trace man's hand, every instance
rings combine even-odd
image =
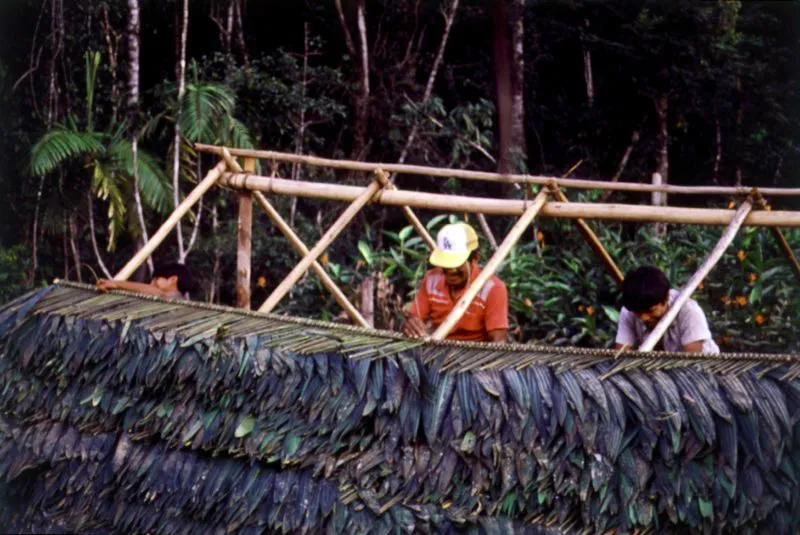
[[[409,316],[407,320],[402,327],[402,333],[410,337],[423,337],[427,335],[428,331],[426,323],[420,318],[413,316]]]
[[[116,281],[104,279],[98,279],[96,283],[97,288],[102,291],[107,291],[113,289],[117,289],[118,287]]]

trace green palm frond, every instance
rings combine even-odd
[[[108,231],[107,250],[112,252],[115,248],[117,239],[124,227],[126,208],[125,198],[123,192],[123,181],[116,171],[113,163],[95,162],[92,178],[92,187],[98,197],[107,203]]]
[[[233,148],[254,149],[255,147],[249,130],[242,122],[235,118],[231,117],[228,126],[227,138],[219,141],[228,142]]]
[[[188,84],[183,98],[180,104],[182,110],[180,125],[185,137],[192,142],[203,141],[213,141],[216,127],[221,120],[231,115],[235,106],[235,97],[229,89],[222,85],[210,84]]]
[[[146,205],[157,212],[162,213],[168,209],[172,193],[166,173],[157,158],[140,148],[137,152],[137,172],[139,179],[139,184],[143,199]],[[130,179],[132,184],[133,170],[133,162],[131,145],[128,140],[122,140],[109,146],[109,155]]]
[[[59,125],[44,135],[33,147],[31,153],[31,171],[33,175],[40,176],[50,173],[59,165],[71,159],[87,156],[95,156],[102,153],[104,149],[100,134],[82,132]]]

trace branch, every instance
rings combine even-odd
[[[350,53],[354,58],[356,55],[356,51],[352,37],[347,25],[342,7],[341,0],[335,0],[335,3],[340,23],[342,27],[344,34],[346,45]]]
[[[94,222],[93,199],[91,190],[87,190],[87,198],[88,204],[90,232],[91,240],[94,252],[99,266],[108,279],[112,279],[113,278],[110,272],[106,266],[103,260],[97,243],[95,226]]]

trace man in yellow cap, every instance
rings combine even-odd
[[[420,337],[428,334],[428,321],[432,322],[433,330],[445,320],[461,296],[481,271],[478,263],[480,256],[477,233],[466,222],[444,225],[437,235],[437,246],[430,257],[430,262],[435,268],[427,272],[419,288],[415,299],[407,313],[407,319],[401,331],[408,336]],[[508,296],[506,286],[498,277],[492,276],[473,300],[462,317],[448,335],[448,339],[472,341],[506,342],[508,329]]]

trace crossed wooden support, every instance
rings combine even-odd
[[[244,166],[240,166],[225,147],[220,149],[222,159],[186,197],[144,246],[113,278],[125,281],[143,264],[197,201],[229,170],[235,173],[224,180],[226,184],[239,188],[239,211],[237,241],[237,307],[250,308],[251,251],[252,247],[252,204],[254,199],[302,257],[300,261],[257,310],[270,313],[310,267],[341,307],[357,325],[364,327],[370,326],[355,306],[351,303],[317,260],[341,232],[365,205],[376,199],[382,190],[393,191],[397,189],[382,169],[374,169],[375,177],[354,199],[347,208],[311,249],[304,244],[261,191],[247,184],[248,179],[255,170],[255,157],[245,157]],[[450,314],[431,336],[432,341],[444,339],[463,315],[471,302],[486,282],[495,273],[518,240],[547,203],[550,194],[562,205],[569,201],[554,181],[542,189],[521,216],[478,276],[461,297]],[[645,351],[652,350],[696,288],[719,260],[752,210],[755,202],[765,210],[771,209],[755,189],[733,215],[718,243],[695,273],[683,287],[678,297],[639,349]],[[621,284],[623,274],[584,219],[576,219],[578,230],[614,280]],[[430,248],[435,247],[436,243],[419,219],[408,206],[402,206],[404,214]],[[773,234],[789,260],[795,273],[800,277],[800,265],[792,249],[779,229],[773,228]]]

